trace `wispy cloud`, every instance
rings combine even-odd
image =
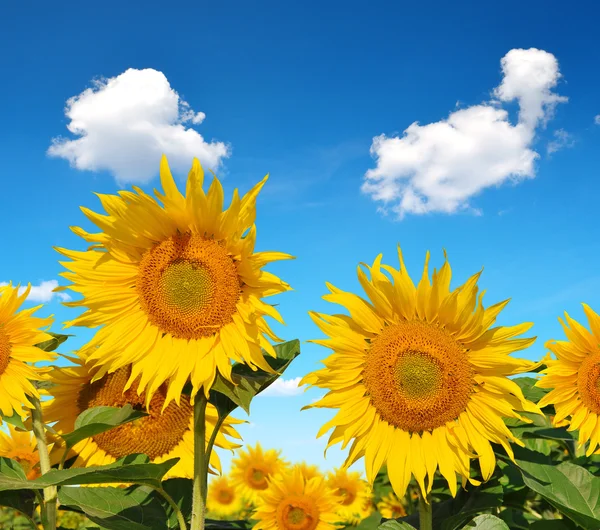
[[[287,379],[280,378],[278,379],[260,394],[261,396],[280,397],[286,397],[295,396],[303,393],[305,387],[298,387],[301,377],[297,377],[293,379]]]
[[[600,114],[594,117],[594,122],[596,125],[600,125]]]
[[[362,191],[383,204],[382,210],[391,209],[400,219],[407,214],[423,214],[431,212],[453,213],[466,210],[476,213],[469,203],[471,198],[486,188],[500,185],[508,180],[517,181],[535,176],[534,162],[539,156],[532,148],[536,130],[546,125],[558,103],[566,102],[567,98],[552,92],[561,77],[557,58],[543,49],[511,49],[501,60],[503,76],[500,85],[493,90],[493,96],[490,101],[451,112],[447,119],[424,125],[415,122],[406,129],[402,137],[381,135],[373,139],[371,153],[376,161],[376,167],[366,171]],[[520,105],[517,125],[510,124],[508,112],[501,105],[515,101]]]
[[[49,303],[55,296],[64,302],[71,299],[69,295],[60,292],[56,293],[52,291],[58,286],[57,280],[50,280],[46,281],[42,281],[39,285],[32,285],[27,300],[32,302]],[[19,294],[23,294],[26,290],[27,286],[21,286],[19,289]],[[4,286],[8,285],[8,282],[0,282],[0,286]]]
[[[568,148],[572,147],[576,143],[572,135],[563,129],[562,128],[554,131],[554,140],[550,141],[547,146],[547,153],[550,154],[554,153],[564,148]]]
[[[116,77],[92,81],[94,86],[71,98],[66,102],[65,115],[70,121],[66,128],[79,138],[54,138],[48,152],[49,156],[65,158],[75,169],[97,171],[106,170],[113,174],[119,183],[132,182],[141,183],[149,181],[157,174],[160,158],[163,153],[167,155],[172,169],[182,172],[189,170],[192,158],[196,155],[207,168],[216,169],[230,152],[229,146],[219,141],[207,142],[200,133],[188,125],[200,125],[206,117],[204,113],[192,110],[189,104],[178,95],[162,72],[152,69],[139,70],[131,68]]]

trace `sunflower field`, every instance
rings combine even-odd
[[[317,438],[329,432],[328,447],[340,443],[348,458],[340,468],[324,471],[309,462],[287,460],[276,447],[244,445],[236,427],[245,422],[232,415],[238,408],[250,413],[252,399],[276,381],[300,353],[300,341],[276,337],[268,321],[284,322],[275,305],[265,300],[292,288],[264,267],[293,257],[280,251],[256,252],[256,200],[266,178],[241,197],[236,190],[227,209],[221,184],[216,175],[205,192],[203,169],[195,158],[183,194],[177,187],[164,156],[160,166],[161,190],[151,195],[139,188],[99,197],[104,213],[81,209],[99,231],[92,234],[78,227],[71,228],[84,242],[79,250],[59,248],[66,283],[58,288],[80,296],[65,305],[81,311],[63,326],[95,329],[92,340],[76,351],[67,353],[69,335],[50,332],[54,320],[34,316],[38,308],[20,309],[30,291],[11,284],[0,287],[0,522],[0,529],[220,530],[405,530],[600,529],[600,316],[585,304],[587,327],[568,317],[561,321],[566,340],[546,340],[547,356],[536,363],[517,357],[537,339],[526,335],[532,323],[494,326],[508,300],[484,307],[478,272],[453,289],[448,258],[430,273],[428,253],[418,282],[409,275],[398,247],[398,268],[384,263],[380,254],[371,265],[360,264],[357,277],[365,293],[345,292],[328,283],[324,299],[337,307],[331,314],[310,313],[316,326],[314,342],[330,350],[321,369],[305,375],[299,384],[324,390],[323,398],[304,407],[334,409],[330,420],[313,433]],[[217,448],[235,453],[229,473],[223,474]]]

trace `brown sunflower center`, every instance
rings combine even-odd
[[[232,503],[234,499],[234,495],[232,491],[228,488],[223,488],[218,491],[217,498],[219,503],[226,505],[228,505]]]
[[[153,459],[167,454],[181,442],[185,433],[189,428],[193,409],[186,397],[182,396],[179,407],[172,401],[161,414],[161,410],[167,393],[167,385],[163,385],[154,393],[150,402],[149,415],[138,420],[94,436],[93,439],[97,446],[113,457],[118,458],[134,453],[143,453]],[[122,392],[130,374],[130,368],[126,367],[105,376],[101,379],[82,388],[78,397],[78,406],[80,411],[99,406],[111,406],[122,407],[127,403],[140,410],[145,410],[145,391],[140,395],[136,394],[139,380],[135,381],[131,388]]]
[[[277,510],[277,518],[278,528],[285,530],[315,530],[319,523],[319,512],[315,504],[308,499],[301,496],[295,496],[284,499],[280,504]]]
[[[186,233],[172,236],[158,244],[146,252],[140,261],[137,286],[141,306],[150,321],[162,331],[177,338],[196,339],[213,335],[232,320],[241,291],[241,286],[236,264],[223,245],[218,241],[204,238],[195,234]]]
[[[269,474],[266,470],[256,467],[249,467],[246,472],[246,477],[248,483],[252,489],[262,490],[267,489],[268,483],[267,479]]]
[[[407,321],[386,327],[381,334],[372,340],[363,371],[363,382],[370,396],[371,402],[383,419],[392,425],[405,431],[419,433],[432,430],[456,418],[466,408],[473,386],[473,372],[469,362],[466,349],[449,335],[444,329],[419,321]]]
[[[12,347],[8,336],[4,330],[4,326],[0,324],[0,374],[4,373],[9,364],[10,360],[10,356]]]
[[[343,506],[347,506],[352,504],[356,499],[356,492],[352,490],[345,488],[338,488],[338,494],[341,498],[340,502]]]
[[[582,403],[592,412],[596,414],[600,414],[600,353],[595,353],[586,357],[579,370],[577,384]]]

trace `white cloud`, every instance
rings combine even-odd
[[[302,377],[298,377],[293,379],[287,379],[279,378],[260,394],[262,396],[271,396],[286,397],[298,395],[303,393],[304,389],[298,386]]]
[[[184,172],[188,171],[193,157],[198,157],[207,168],[216,169],[230,152],[229,146],[222,142],[208,142],[195,130],[184,124],[200,125],[207,116],[202,112],[195,112],[178,94],[171,86],[163,73],[153,69],[138,70],[130,68],[118,76],[93,82],[93,86],[67,101],[65,113],[70,122],[66,127],[79,139],[54,138],[48,151],[48,155],[67,159],[75,169],[97,171],[106,170],[112,173],[119,183],[132,182],[147,182],[157,174],[161,154],[166,154],[173,171]]]
[[[596,125],[600,125],[600,114],[594,117],[594,122]]]
[[[366,171],[362,191],[383,204],[382,211],[390,208],[401,218],[408,213],[423,214],[430,212],[453,213],[462,210],[479,211],[470,207],[468,200],[486,188],[500,185],[508,180],[517,181],[535,176],[535,161],[539,156],[532,148],[536,128],[545,125],[552,115],[556,104],[568,99],[551,92],[561,76],[556,58],[548,52],[532,48],[528,50],[512,49],[501,60],[503,78],[501,84],[492,92],[496,99],[450,112],[447,119],[424,125],[415,122],[406,129],[402,137],[389,137],[384,134],[374,138],[370,151],[376,162],[376,167]],[[516,100],[519,105],[519,118],[515,126],[510,122],[508,112],[501,105]]]
[[[65,293],[58,292],[56,293],[52,291],[58,286],[57,280],[50,280],[46,281],[42,281],[39,285],[32,285],[30,292],[27,298],[28,301],[44,303],[49,303],[55,296],[64,301],[71,300],[70,296]],[[23,294],[28,286],[21,286],[19,289],[19,294]],[[6,282],[0,282],[0,286],[5,286],[9,284]]]
[[[551,154],[564,148],[568,148],[573,146],[575,142],[571,134],[563,129],[559,129],[554,132],[554,140],[548,143],[547,148],[547,153]]]

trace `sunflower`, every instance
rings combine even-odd
[[[371,495],[365,501],[360,511],[352,516],[348,521],[348,525],[352,526],[356,526],[360,524],[363,520],[370,516],[374,512],[373,501]]]
[[[287,468],[288,463],[280,458],[280,452],[273,449],[264,451],[258,442],[255,447],[246,446],[246,451],[238,451],[238,458],[232,459],[232,469],[231,474],[232,480],[241,493],[244,498],[252,503],[256,503],[260,494],[266,490],[268,486],[268,479],[274,475],[282,472]]]
[[[544,345],[558,358],[545,361],[548,367],[541,372],[545,374],[535,385],[541,388],[553,389],[544,396],[537,405],[542,408],[553,403],[556,413],[552,420],[555,426],[569,425],[568,430],[573,431],[579,429],[579,447],[589,442],[586,454],[590,456],[600,443],[600,317],[588,305],[582,304],[591,330],[589,331],[565,312],[565,321],[559,318],[568,341],[549,341]]]
[[[305,479],[308,480],[317,476],[321,476],[321,472],[319,470],[318,466],[304,462],[296,464],[301,471]]]
[[[243,510],[244,504],[241,495],[233,485],[231,481],[227,476],[223,475],[212,480],[208,487],[207,504],[207,509],[213,514],[219,517],[227,517],[238,514]]]
[[[182,396],[179,405],[172,403],[163,408],[167,392],[166,385],[162,385],[155,392],[150,402],[147,416],[84,440],[74,446],[69,457],[78,456],[72,467],[84,467],[109,464],[120,458],[133,453],[147,454],[153,463],[159,463],[172,458],[180,458],[179,462],[168,472],[167,477],[178,477],[191,478],[193,474],[193,408],[188,397]],[[44,417],[47,422],[57,422],[52,428],[59,433],[72,432],[77,415],[90,408],[100,406],[110,406],[121,407],[128,404],[137,409],[143,409],[147,400],[143,392],[139,395],[133,389],[123,390],[131,372],[129,367],[123,367],[94,381],[95,370],[85,363],[85,359],[68,357],[76,365],[68,367],[55,367],[50,377],[54,385],[48,391],[54,398],[43,403]],[[227,439],[225,435],[240,439],[239,435],[232,426],[244,421],[228,418],[217,435],[215,445],[230,450],[239,446]],[[208,403],[206,414],[207,433],[212,433],[218,417],[215,407]],[[216,452],[211,452],[211,467],[220,471],[220,462]],[[61,454],[57,447],[53,457],[60,458]]]
[[[22,417],[26,415],[23,405],[29,408],[34,408],[27,396],[39,398],[39,394],[32,382],[43,378],[44,369],[34,368],[33,363],[53,360],[56,356],[34,346],[51,339],[51,335],[39,330],[43,327],[49,327],[52,323],[52,318],[38,318],[32,316],[42,305],[36,307],[16,312],[27,298],[31,289],[30,285],[19,295],[19,286],[15,287],[9,284],[0,287],[0,413],[7,417],[17,414]]]
[[[403,504],[397,496],[391,491],[389,494],[382,497],[380,502],[377,503],[377,508],[379,512],[384,518],[391,519],[396,519],[403,517],[407,515],[405,508]]]
[[[39,457],[37,450],[36,440],[30,431],[18,431],[12,425],[8,424],[9,433],[0,431],[0,457],[12,459],[18,462],[25,472],[28,479],[32,480],[40,476],[39,461]]]
[[[526,400],[518,385],[506,377],[528,370],[534,363],[510,357],[509,353],[529,347],[536,338],[512,338],[528,330],[532,324],[490,328],[508,300],[484,309],[477,285],[480,273],[473,275],[462,287],[450,292],[451,270],[447,258],[438,273],[435,269],[430,283],[427,255],[421,280],[416,288],[404,267],[402,255],[399,248],[400,270],[381,264],[381,254],[368,269],[371,280],[359,266],[358,277],[370,301],[327,284],[331,292],[323,299],[346,306],[351,316],[310,313],[313,320],[330,338],[312,341],[332,349],[334,353],[324,361],[325,368],[305,376],[301,382],[330,390],[321,400],[304,408],[323,407],[340,409],[336,416],[322,427],[317,436],[334,427],[328,446],[342,441],[342,450],[352,440],[346,468],[364,455],[367,480],[371,483],[385,462],[394,491],[402,497],[413,474],[424,494],[431,490],[434,474],[438,468],[455,496],[457,489],[456,474],[461,475],[463,486],[469,478],[470,458],[478,458],[483,479],[488,480],[496,465],[491,443],[501,444],[512,459],[511,441],[521,445],[504,423],[502,417],[514,417],[526,421],[517,411],[541,412],[536,405]],[[391,280],[381,270],[389,272]]]
[[[289,473],[276,475],[269,480],[269,486],[260,498],[258,506],[253,518],[259,522],[253,527],[257,530],[328,530],[337,528],[338,515],[336,514],[337,500],[332,490],[329,489],[323,477],[317,477],[307,480],[303,477],[301,469],[296,466]]]
[[[338,502],[337,512],[342,523],[352,523],[356,518],[364,512],[364,507],[366,502],[370,502],[371,496],[371,488],[367,482],[361,479],[359,472],[350,472],[342,468],[328,474],[326,482],[328,486],[335,492]]]
[[[191,378],[193,397],[202,387],[207,397],[217,372],[231,381],[231,361],[237,361],[272,372],[260,348],[273,356],[277,356],[267,337],[279,342],[263,317],[268,316],[283,322],[276,309],[260,299],[291,289],[289,285],[261,268],[269,263],[292,257],[278,252],[255,252],[255,201],[268,176],[240,199],[235,189],[229,209],[223,211],[223,189],[216,175],[206,195],[203,189],[203,169],[195,158],[188,177],[185,197],[179,192],[163,155],[159,172],[164,193],[154,192],[160,202],[134,186],[134,192],[120,191],[118,195],[98,195],[107,215],[101,215],[86,208],[81,210],[102,232],[89,233],[75,226],[71,230],[93,245],[86,251],[56,250],[73,261],[61,262],[69,271],[60,274],[72,283],[67,287],[84,297],[65,305],[86,308],[85,313],[65,324],[101,328],[84,348],[89,363],[102,367],[96,378],[128,365],[133,365],[126,389],[142,374],[139,384],[149,400],[162,383],[167,383],[166,407],[174,398],[178,403],[184,385]]]

